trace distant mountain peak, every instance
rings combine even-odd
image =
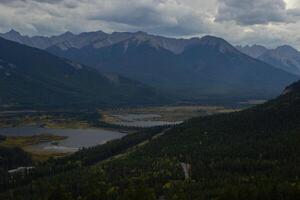
[[[267,49],[265,46],[257,44],[253,44],[255,45],[252,45],[252,47],[257,47]]]
[[[250,56],[254,58],[258,58],[259,57],[269,50],[270,49],[268,49],[264,46],[256,44],[252,45],[248,45],[244,46],[240,45],[236,46],[237,49],[243,53]]]
[[[68,31],[64,33],[59,36],[74,36],[74,34],[72,32]]]
[[[87,32],[80,33],[79,36],[90,35],[106,35],[108,34],[100,30],[99,31]]]
[[[289,45],[283,45],[278,47],[274,50],[287,53],[291,54],[292,53],[299,53],[298,50],[297,50],[291,46]]]
[[[164,48],[164,44],[160,37],[159,38],[141,31],[134,33],[133,37],[129,39],[132,42],[136,43],[136,45],[146,44],[156,49]]]
[[[21,36],[21,34],[17,31],[13,29],[12,28],[9,32],[5,33],[4,34],[4,35],[17,36]]]
[[[140,33],[136,33],[138,34],[134,34],[133,39],[139,40],[143,41],[148,40],[150,40],[154,38],[150,36],[151,35]]]
[[[217,48],[218,48],[219,51],[223,53],[228,52],[232,52],[237,50],[230,44],[225,40],[221,38],[213,36],[208,35],[203,37],[200,40],[200,44],[210,46]]]
[[[288,45],[283,45],[281,46],[280,46],[275,49],[267,49],[263,50],[263,49],[251,47],[250,48],[244,47],[240,49],[237,47],[239,50],[248,55],[267,63],[275,67],[286,71],[293,74],[300,75],[300,52],[294,48]]]
[[[138,31],[133,34],[135,35],[148,35],[148,33],[143,31]]]

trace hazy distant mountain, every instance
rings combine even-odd
[[[30,37],[21,35],[21,34],[14,30],[8,32],[0,35],[0,37],[27,45],[28,46],[44,49],[55,46],[63,50],[67,50],[71,48],[75,48],[80,49],[84,47],[91,46],[96,49],[104,47],[113,45],[119,42],[127,40],[134,37],[138,38],[140,41],[147,40],[151,40],[155,46],[159,46],[169,50],[175,53],[179,53],[183,52],[186,46],[196,43],[200,40],[196,38],[189,40],[169,38],[159,36],[155,36],[142,32],[131,33],[127,32],[115,32],[111,34],[108,34],[101,31],[83,33],[76,35],[70,32],[65,33],[57,36],[46,37],[38,36]]]
[[[125,105],[148,104],[163,103],[167,100],[159,94],[153,89],[135,81],[128,80],[117,75],[104,75],[93,69],[65,59],[59,58],[41,50],[23,45],[0,38],[0,106],[24,107],[45,106],[70,106],[74,105],[87,106],[91,106],[95,105],[100,106]]]
[[[237,48],[242,52],[254,58],[256,58],[265,62],[278,68],[294,74],[300,75],[300,52],[293,48],[293,47],[286,45],[278,47],[275,49],[268,49],[262,46],[256,45],[252,45],[254,46],[247,46],[243,47],[239,46]]]
[[[12,30],[8,32],[0,35],[2,38],[16,42],[27,45],[28,46],[34,47],[42,49],[45,49],[56,44],[64,41],[70,39],[73,35],[72,33],[68,32],[59,36],[54,36],[47,38],[49,37],[38,36],[30,37],[21,35],[20,33],[14,30]]]
[[[207,36],[200,39],[195,39],[179,40],[150,35],[142,32],[132,34],[130,38],[114,44],[97,48],[93,45],[86,46],[82,48],[75,48],[63,49],[57,46],[49,47],[48,51],[60,56],[75,60],[93,67],[101,71],[118,73],[119,74],[165,90],[175,92],[185,98],[190,99],[211,99],[234,98],[267,98],[279,94],[283,87],[300,78],[298,77],[277,69],[263,62],[254,59],[242,53],[235,48],[223,39],[210,36]]]
[[[269,50],[259,57],[259,59],[272,65],[279,68],[295,74],[300,75],[300,52],[290,46],[286,45],[285,46],[281,46],[273,50]]]
[[[250,46],[248,45],[244,46],[238,45],[240,46],[236,46],[237,49],[242,52],[254,58],[257,58],[263,54],[269,50],[265,47],[261,45],[254,45]]]

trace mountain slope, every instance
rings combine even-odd
[[[265,47],[257,45],[252,45],[254,46],[247,46],[243,47],[239,46],[237,48],[242,52],[254,58],[258,59],[267,63],[273,66],[286,71],[293,74],[300,75],[300,52],[293,48],[293,47],[286,45],[280,46],[275,49],[266,49]],[[258,53],[254,53],[252,52],[260,52]]]
[[[131,33],[125,32],[117,32],[110,34],[105,33],[101,31],[76,34],[68,32],[58,36],[46,37],[33,37],[23,36],[15,31],[11,31],[2,35],[7,38],[13,40],[32,46],[47,50],[56,55],[80,62],[84,64],[97,69],[102,72],[112,72],[124,76],[177,95],[182,100],[195,101],[203,103],[219,103],[244,101],[250,99],[263,99],[273,97],[279,94],[284,87],[300,77],[288,74],[282,71],[274,69],[270,66],[250,58],[242,54],[228,43],[220,38],[210,37],[186,39],[182,39],[168,38],[149,34],[142,32]],[[261,54],[267,49],[257,45],[254,52]],[[252,48],[248,47],[249,52]]]
[[[73,62],[52,55],[43,51],[6,40],[0,38],[0,104],[3,106],[56,106],[77,105],[81,104],[86,105],[112,105],[150,103],[155,103],[164,102],[165,98],[160,96],[156,91],[142,84],[114,75],[103,75],[95,70]]]
[[[268,98],[278,94],[285,86],[298,79],[299,77],[277,69],[264,63],[251,58],[241,53],[224,40],[220,38],[209,36],[204,37],[200,39],[189,39],[181,53],[175,53],[165,47],[163,42],[158,42],[157,38],[144,33],[140,33],[130,38],[113,45],[100,48],[96,48],[89,46],[80,49],[74,48],[63,50],[56,46],[49,48],[48,51],[56,55],[75,60],[93,67],[101,71],[117,73],[132,79],[179,94],[186,99],[203,100],[234,98]]]

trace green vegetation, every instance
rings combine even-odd
[[[110,124],[106,123],[103,119],[102,113],[99,111],[93,109],[91,110],[79,110],[71,111],[67,110],[55,111],[26,112],[17,113],[11,113],[0,115],[0,127],[12,127],[33,125],[46,127],[51,128],[103,128],[110,129],[119,130],[123,132],[133,132],[139,130],[136,128],[128,127],[124,127],[117,125]]]
[[[59,157],[67,155],[66,153],[60,153],[49,151],[44,151],[38,150],[32,147],[32,145],[38,144],[46,142],[58,141],[66,139],[67,137],[48,134],[40,134],[42,135],[26,136],[17,136],[5,137],[5,140],[2,141],[2,143],[0,139],[0,147],[13,148],[19,148],[23,150],[29,154],[34,161],[44,161],[52,157]]]
[[[300,93],[300,82],[289,88],[287,93],[272,101],[243,111],[197,118],[187,121],[183,124],[170,129],[158,137],[154,136],[163,130],[149,130],[140,134],[134,134],[107,144],[89,149],[83,150],[73,155],[49,161],[39,165],[32,173],[17,180],[10,181],[2,186],[2,199],[30,199],[34,200],[81,199],[91,200],[98,199],[108,200],[113,199],[121,200],[162,199],[170,200],[201,199],[219,199],[223,200],[248,199],[274,200],[279,199],[299,199],[300,191],[300,166]],[[185,178],[181,163],[189,164],[191,168],[188,172],[190,178]]]
[[[27,166],[32,164],[32,161],[28,153],[24,152],[24,151],[17,147],[11,148],[0,146],[0,171],[3,170],[13,169],[18,167],[21,166]]]
[[[30,166],[34,163],[33,162],[30,155],[22,150],[21,148],[15,147],[4,147],[0,145],[0,185],[4,190],[7,186],[7,183],[10,179],[10,174],[9,176],[8,170],[14,169],[22,166]],[[0,142],[6,139],[5,137],[1,136],[0,137]]]
[[[4,136],[0,135],[0,142],[5,141],[6,140],[6,136]]]
[[[28,146],[46,142],[57,141],[66,139],[67,137],[51,135],[49,134],[40,134],[42,135],[26,136],[17,136],[7,137],[6,140],[1,143],[0,142],[0,146],[13,147],[20,147],[20,148]]]
[[[151,114],[156,115],[152,118],[146,119],[147,120],[165,121],[169,122],[184,121],[191,118],[215,114],[231,112],[237,111],[244,108],[249,105],[245,104],[238,108],[230,107],[226,108],[221,106],[213,106],[193,105],[189,105],[183,106],[185,105],[171,106],[160,106],[156,107],[152,106],[151,107],[133,108],[123,108],[109,109],[102,111],[102,121],[112,124],[117,122],[124,121],[117,115],[140,114]]]
[[[87,121],[90,119],[84,119],[84,115],[88,115],[87,113],[79,112],[75,116],[75,112],[61,111],[63,112],[52,112],[43,111],[39,112],[22,112],[8,113],[1,115],[0,116],[0,127],[4,128],[5,127],[11,127],[24,126],[33,125],[49,127],[57,128],[61,127],[68,128],[73,128],[86,127],[93,126]]]

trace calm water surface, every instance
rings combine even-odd
[[[44,134],[49,134],[61,136],[67,136],[68,138],[64,140],[60,141],[55,145],[51,142],[35,145],[32,147],[39,149],[55,151],[62,152],[73,152],[83,147],[89,147],[94,146],[105,143],[111,140],[120,138],[126,135],[117,131],[113,131],[101,129],[56,129],[44,128],[32,126],[27,127],[5,128],[0,129],[0,135],[11,136],[28,136]]]
[[[44,134],[49,134],[68,137],[67,139],[56,142],[58,143],[48,142],[31,146],[39,150],[43,150],[61,152],[74,152],[84,147],[89,147],[98,145],[106,143],[108,141],[121,138],[126,134],[116,131],[107,130],[101,129],[60,129],[44,128],[36,126],[24,126],[26,127],[4,128],[0,128],[0,135],[11,136],[28,136]],[[149,127],[165,125],[176,125],[182,122],[173,122],[161,121],[158,119],[162,116],[154,114],[125,114],[123,115],[114,115],[121,121],[114,123],[122,126],[145,127]]]

